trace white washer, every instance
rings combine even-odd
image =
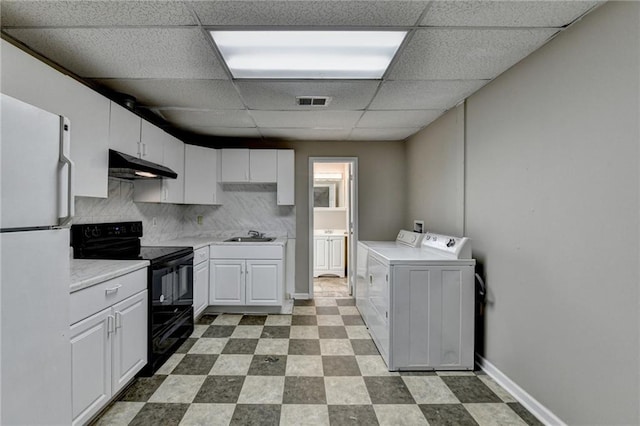
[[[390,370],[472,370],[474,366],[474,276],[475,260],[471,258],[470,239],[426,233],[419,247],[411,247],[397,242],[359,242],[358,247],[358,271],[356,285],[356,304],[379,350]]]

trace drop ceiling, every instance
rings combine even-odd
[[[2,32],[86,81],[136,98],[138,104],[166,121],[166,126],[184,133],[209,137],[264,139],[368,141],[403,140],[417,132],[516,63],[543,45],[569,25],[602,3],[597,1],[499,1],[483,0],[461,1],[344,0],[126,1],[19,1],[3,0],[0,12]],[[285,29],[407,30],[409,34],[382,80],[233,80],[209,35],[208,30],[221,29]],[[295,101],[297,96],[327,96],[333,98],[327,107],[298,106]]]

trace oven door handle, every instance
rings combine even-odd
[[[159,264],[157,269],[161,269],[170,268],[174,266],[185,264],[187,264],[184,266],[192,266],[194,256],[192,252],[191,254],[181,257],[177,259]],[[192,262],[190,263],[186,263],[190,261]]]

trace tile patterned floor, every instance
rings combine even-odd
[[[342,278],[327,276],[322,276],[314,279],[314,297],[349,297],[349,295],[346,276]]]
[[[292,315],[245,316],[239,315],[205,315],[198,322],[191,338],[151,377],[137,379],[95,423],[99,425],[385,425],[535,425],[542,424],[492,380],[480,372],[388,372],[351,298],[316,298],[315,301],[296,301]]]

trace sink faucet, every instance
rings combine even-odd
[[[265,234],[254,230],[249,230],[248,233],[249,236],[253,238],[264,238],[265,236]]]

